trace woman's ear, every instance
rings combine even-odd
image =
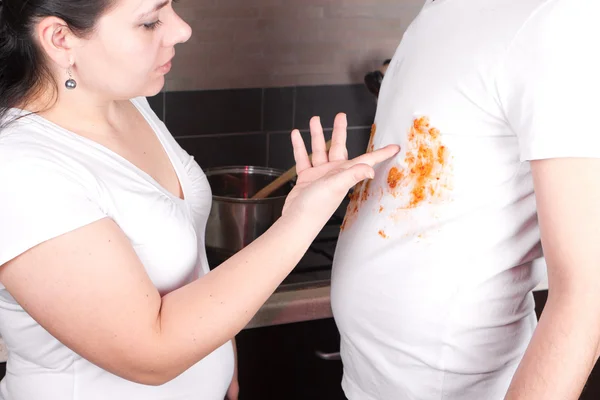
[[[45,17],[37,24],[36,31],[36,37],[41,48],[47,57],[56,64],[59,68],[66,69],[73,65],[75,61],[75,48],[80,46],[82,39],[78,38],[68,27],[66,23],[61,19],[56,17]]]

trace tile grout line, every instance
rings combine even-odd
[[[265,163],[265,167],[269,167],[270,163],[270,134],[267,132],[265,136],[266,136],[266,154],[265,159],[266,157]]]
[[[187,139],[208,138],[249,135],[257,135],[265,133],[265,134],[272,135],[288,134],[292,131],[288,130],[278,130],[276,131],[250,131],[244,132],[222,133],[209,134],[191,135],[175,135],[174,138],[179,139]],[[348,131],[357,130],[371,129],[371,126],[354,126],[348,127]],[[305,133],[309,132],[309,129],[300,129],[300,133]],[[324,128],[324,132],[329,132],[333,130],[333,128]]]
[[[292,130],[295,129],[295,125],[297,100],[297,88],[295,87],[293,87],[293,92],[292,97],[293,95],[292,102]]]
[[[265,88],[262,88],[261,91],[261,103],[260,114],[261,112],[260,121],[260,130],[263,131],[264,131],[265,119]]]
[[[265,131],[265,115],[266,93],[266,89],[262,87],[261,92],[261,111],[260,109],[261,115],[260,127],[261,133]],[[265,167],[268,167],[269,163],[269,150],[270,144],[269,135],[268,131],[265,135],[266,139],[265,148],[266,149],[265,156]]]

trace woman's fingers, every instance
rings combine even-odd
[[[328,158],[325,138],[324,137],[323,129],[320,120],[320,118],[315,116],[310,121],[311,142],[312,148],[312,165],[316,167],[324,164],[328,162]]]
[[[308,155],[304,141],[299,131],[296,129],[291,132],[291,139],[293,147],[294,158],[296,163],[296,170],[298,174],[305,170],[311,167],[311,162]]]
[[[399,151],[400,147],[396,145],[389,145],[381,149],[368,153],[349,161],[340,163],[338,168],[329,172],[326,179],[332,188],[343,190],[349,190],[358,183],[366,179],[374,179],[374,171],[373,166],[379,163],[394,157]]]
[[[347,160],[348,154],[346,143],[347,139],[347,118],[345,113],[340,113],[336,115],[333,129],[331,147],[329,153],[329,161],[340,161]]]
[[[337,169],[329,172],[325,179],[327,186],[334,190],[338,190],[345,193],[358,183],[366,179],[373,179],[374,175],[374,171],[372,167],[366,164],[357,164],[345,169]]]
[[[394,157],[400,150],[400,146],[396,145],[389,145],[380,149],[367,153],[348,161],[350,166],[358,164],[366,164],[372,166]]]

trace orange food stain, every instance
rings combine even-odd
[[[345,216],[342,224],[340,228],[342,232],[356,217],[359,211],[361,204],[367,200],[369,196],[369,188],[371,183],[371,179],[366,182],[362,182],[356,185],[353,191],[349,196],[350,202],[347,208]]]
[[[403,178],[404,174],[396,167],[392,167],[389,172],[387,178],[388,186],[392,189],[396,188],[399,183]]]
[[[374,140],[376,132],[376,124],[373,124],[371,128],[369,141],[367,149],[367,152],[372,152],[374,149]]]
[[[405,202],[398,210],[414,208],[427,201],[440,196],[443,189],[448,188],[442,178],[448,177],[449,169],[448,161],[450,160],[447,147],[442,144],[440,130],[431,126],[428,117],[419,117],[414,120],[407,136],[408,140],[405,158],[402,165],[393,166],[388,172],[387,179],[387,185],[392,195],[397,198],[401,195]],[[370,188],[371,180],[356,185],[353,192],[350,196],[350,203],[341,227],[342,231],[352,223],[356,218],[361,206],[372,195]],[[367,152],[374,151],[374,140],[376,133],[376,125],[372,124],[371,132]],[[379,191],[379,202],[383,198],[384,190],[380,186]],[[384,238],[388,237],[382,229],[378,234]],[[379,214],[384,211],[384,207],[380,205],[378,210]]]
[[[369,192],[371,181],[370,179],[366,182],[361,182],[354,187],[353,192],[350,196],[350,203],[348,206],[344,220],[341,226],[342,232],[356,217],[360,208],[361,204],[367,200],[370,194]],[[374,140],[376,132],[376,124],[373,124],[371,128],[369,141],[367,149],[367,152],[372,152],[374,149]]]
[[[438,148],[437,157],[437,159],[438,163],[443,164],[446,160],[447,152],[447,148],[443,145]]]
[[[448,172],[448,150],[441,142],[441,137],[439,129],[430,126],[428,117],[421,117],[415,119],[407,136],[408,140],[407,149],[403,167],[392,167],[388,174],[388,186],[394,196],[397,196],[396,189],[405,186],[408,190],[407,204],[400,208],[408,209],[416,207],[427,200],[436,196],[440,190],[442,176]]]
[[[429,128],[429,119],[426,117],[419,117],[421,118],[416,118],[413,122],[413,128],[418,131],[421,132],[426,129]]]
[[[365,189],[361,191],[361,203],[367,200],[369,195],[369,191],[370,185],[372,181],[370,180],[368,180],[365,185],[364,188]]]
[[[387,239],[388,237],[383,230],[379,230],[378,232],[379,236],[383,237],[381,238]]]

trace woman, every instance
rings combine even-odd
[[[282,216],[264,235],[210,273],[204,250],[204,230],[211,200],[209,184],[195,160],[180,148],[143,99],[160,91],[177,43],[183,43],[192,35],[189,27],[174,12],[171,1],[151,0],[3,0],[0,13],[0,119],[4,125],[0,135],[0,332],[8,347],[7,375],[0,385],[0,398],[5,400],[126,399],[210,399],[237,398],[232,340],[299,260],[352,185],[372,175],[372,166],[396,154],[397,145],[347,162],[344,115],[336,119],[332,148],[327,154],[319,119],[310,121],[314,154],[312,165],[298,131],[291,133],[299,175],[297,185],[288,197]]]

